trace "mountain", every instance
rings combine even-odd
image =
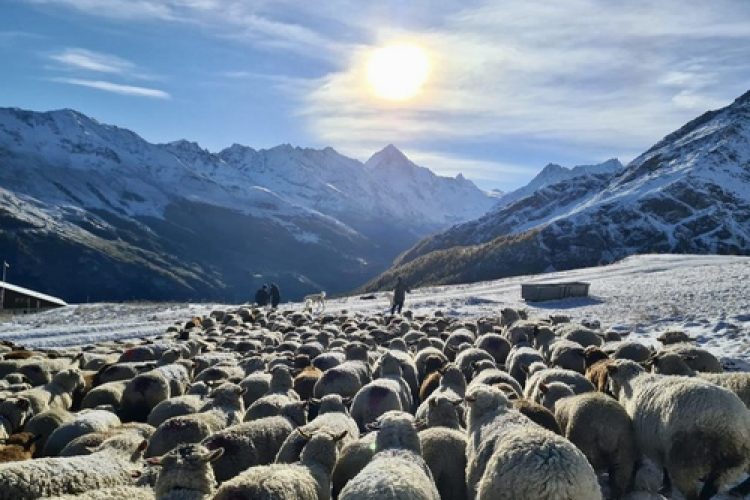
[[[542,188],[562,182],[566,180],[581,177],[614,174],[623,169],[622,163],[618,159],[614,158],[599,164],[591,165],[582,165],[569,168],[556,164],[550,163],[543,168],[528,184],[516,190],[510,192],[502,196],[499,201],[499,206],[506,206],[534,193]]]
[[[277,280],[287,298],[323,289],[335,294],[352,288],[385,269],[396,255],[425,235],[454,223],[480,216],[496,202],[463,177],[445,178],[415,165],[391,145],[365,163],[346,157],[329,148],[314,150],[283,145],[262,151],[236,144],[215,154],[185,140],[153,145],[129,130],[103,124],[71,109],[43,113],[0,107],[0,245],[5,259],[14,265],[9,281],[61,296],[70,301],[141,299],[203,299],[237,301],[247,299],[260,283]],[[455,213],[439,201],[446,200],[463,208]]]
[[[566,179],[538,190],[531,195],[494,210],[477,220],[454,226],[445,232],[425,239],[400,256],[394,267],[365,286],[367,290],[392,286],[396,275],[404,276],[412,286],[429,284],[468,282],[508,276],[569,269],[610,263],[630,255],[643,253],[750,254],[750,95],[749,91],[725,108],[705,113],[667,136],[622,169]]]

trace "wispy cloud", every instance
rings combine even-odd
[[[136,65],[131,62],[114,55],[97,52],[81,48],[68,48],[50,55],[50,59],[68,68],[114,74],[128,74],[134,72]]]
[[[163,99],[170,99],[172,95],[162,90],[138,86],[127,85],[101,80],[93,80],[73,78],[53,78],[52,81],[73,85],[81,86],[123,95]]]

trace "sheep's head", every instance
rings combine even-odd
[[[378,451],[399,448],[413,451],[421,454],[421,447],[413,416],[407,412],[393,410],[387,412],[380,416],[375,424],[368,424],[368,430],[377,430],[376,445]]]
[[[160,498],[171,490],[177,489],[197,491],[207,495],[212,494],[215,483],[215,478],[210,463],[221,457],[224,452],[224,448],[209,449],[199,444],[191,444],[178,447],[161,457],[154,457],[147,460],[150,465],[162,466],[155,487],[156,498]]]
[[[665,352],[657,355],[653,355],[646,363],[646,366],[651,368],[651,372],[667,375],[682,375],[691,376],[695,374],[695,373],[686,362],[686,360],[692,360],[696,357],[687,356],[684,358],[676,353]]]
[[[381,376],[401,376],[402,372],[401,365],[399,359],[389,351],[385,351],[387,352],[382,356],[380,368]]]
[[[621,359],[607,366],[609,386],[611,393],[620,399],[625,392],[629,390],[630,382],[636,377],[644,373],[644,368],[634,361]]]
[[[28,399],[21,397],[12,397],[0,402],[0,423],[6,428],[8,435],[18,429],[22,428],[32,416],[33,410]]]
[[[448,387],[465,390],[466,386],[466,380],[464,375],[458,367],[454,364],[450,364],[442,369],[442,376],[440,382],[440,387]]]
[[[336,412],[344,413],[348,414],[347,406],[346,405],[347,401],[342,398],[339,394],[328,394],[319,399],[320,405],[317,415]]]
[[[460,399],[452,399],[446,396],[438,395],[427,400],[429,401],[426,418],[426,423],[428,427],[432,427],[441,426],[453,428],[459,428],[460,424],[458,411],[459,407],[464,401]]]
[[[467,402],[469,410],[468,414],[469,426],[491,413],[502,413],[509,409],[511,405],[508,399],[503,392],[493,387],[484,385],[480,385],[471,389],[464,399]]]
[[[605,359],[609,359],[609,356],[602,350],[598,346],[590,345],[584,349],[584,353],[586,365],[587,368],[591,366],[597,362]]]
[[[280,411],[280,415],[288,418],[291,422],[297,426],[301,426],[307,423],[307,411],[309,404],[307,401],[295,401],[285,404]]]
[[[571,396],[575,394],[571,387],[561,382],[552,382],[548,384],[542,383],[538,384],[538,388],[540,395],[538,402],[551,411],[554,411],[554,409],[556,402],[565,397]]]
[[[302,450],[300,457],[300,461],[305,464],[315,463],[322,465],[330,473],[336,464],[340,442],[347,436],[348,430],[334,435],[327,432],[317,432],[312,435],[305,434],[300,428],[297,432],[308,441]]]
[[[90,448],[89,451],[93,453],[108,451],[127,457],[132,462],[137,462],[142,456],[148,445],[148,441],[144,440],[142,436],[136,433],[122,433],[105,440],[99,446]]]
[[[77,369],[70,368],[58,372],[53,378],[53,382],[71,393],[84,388],[85,384],[85,380],[82,373]]]
[[[234,407],[238,409],[244,410],[244,403],[242,398],[246,391],[246,388],[243,388],[235,384],[227,382],[220,385],[211,392],[210,396],[213,400],[213,406],[225,406]]]
[[[344,350],[347,360],[368,361],[368,349],[367,345],[361,342],[351,342],[344,347]]]

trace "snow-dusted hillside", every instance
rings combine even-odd
[[[599,320],[604,328],[621,332],[651,344],[661,331],[681,328],[697,339],[698,343],[722,357],[727,365],[750,369],[750,298],[747,285],[750,281],[750,257],[728,256],[667,255],[642,255],[628,258],[615,264],[540,275],[509,278],[463,285],[420,288],[407,295],[406,307],[418,314],[440,310],[447,314],[470,318],[498,313],[502,307],[527,307],[532,317],[562,312],[576,319]],[[21,317],[0,324],[0,338],[40,347],[78,345],[109,339],[127,339],[161,334],[171,323],[224,306],[215,304],[86,304],[71,306],[31,316]],[[520,283],[564,281],[590,281],[590,298],[526,304],[520,298]],[[387,311],[388,301],[383,293],[373,300],[362,300],[357,295],[329,301],[326,310],[335,312],[342,309],[369,314]],[[299,309],[302,304],[294,303],[283,306]]]
[[[499,200],[499,206],[501,207],[509,205],[546,187],[563,182],[567,180],[581,177],[592,176],[613,175],[624,169],[622,164],[618,159],[614,158],[599,164],[589,165],[581,165],[570,168],[552,163],[545,166],[527,185],[503,195]]]
[[[236,145],[214,154],[184,140],[166,144],[151,144],[129,130],[103,124],[71,109],[42,113],[0,107],[0,242],[24,285],[77,301],[93,298],[123,299],[212,298],[238,299],[250,295],[258,284],[271,280],[279,282],[287,293],[294,295],[320,290],[343,291],[354,287],[386,268],[395,256],[423,236],[448,225],[480,216],[494,204],[494,199],[463,178],[443,178],[410,162],[394,145],[385,148],[366,164],[346,157],[329,148],[319,150],[296,148],[284,145],[263,151]],[[28,225],[26,218],[46,221]]]
[[[691,253],[750,254],[750,95],[749,91],[726,108],[706,113],[665,138],[615,174],[599,174],[569,179],[549,186],[474,221],[452,227],[447,231],[424,240],[401,256],[395,267],[365,287],[371,290],[389,286],[397,274],[416,284],[454,283],[551,270],[559,270],[608,263],[636,253]]]

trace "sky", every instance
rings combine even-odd
[[[750,0],[672,0],[615,2],[610,0],[463,0],[366,1],[216,0],[0,0],[0,105],[43,111],[71,107],[101,121],[130,129],[153,143],[186,138],[214,152],[236,143],[262,149],[285,143],[306,147],[330,147],[362,161],[387,144],[393,143],[415,162],[446,176],[462,173],[483,188],[509,190],[525,184],[549,161],[567,166],[597,163],[616,156],[626,163],[682,124],[707,110],[725,106],[750,88]],[[377,49],[398,44],[417,46],[428,56],[429,70],[420,91],[412,98],[398,102],[378,97],[367,80],[368,62]]]

